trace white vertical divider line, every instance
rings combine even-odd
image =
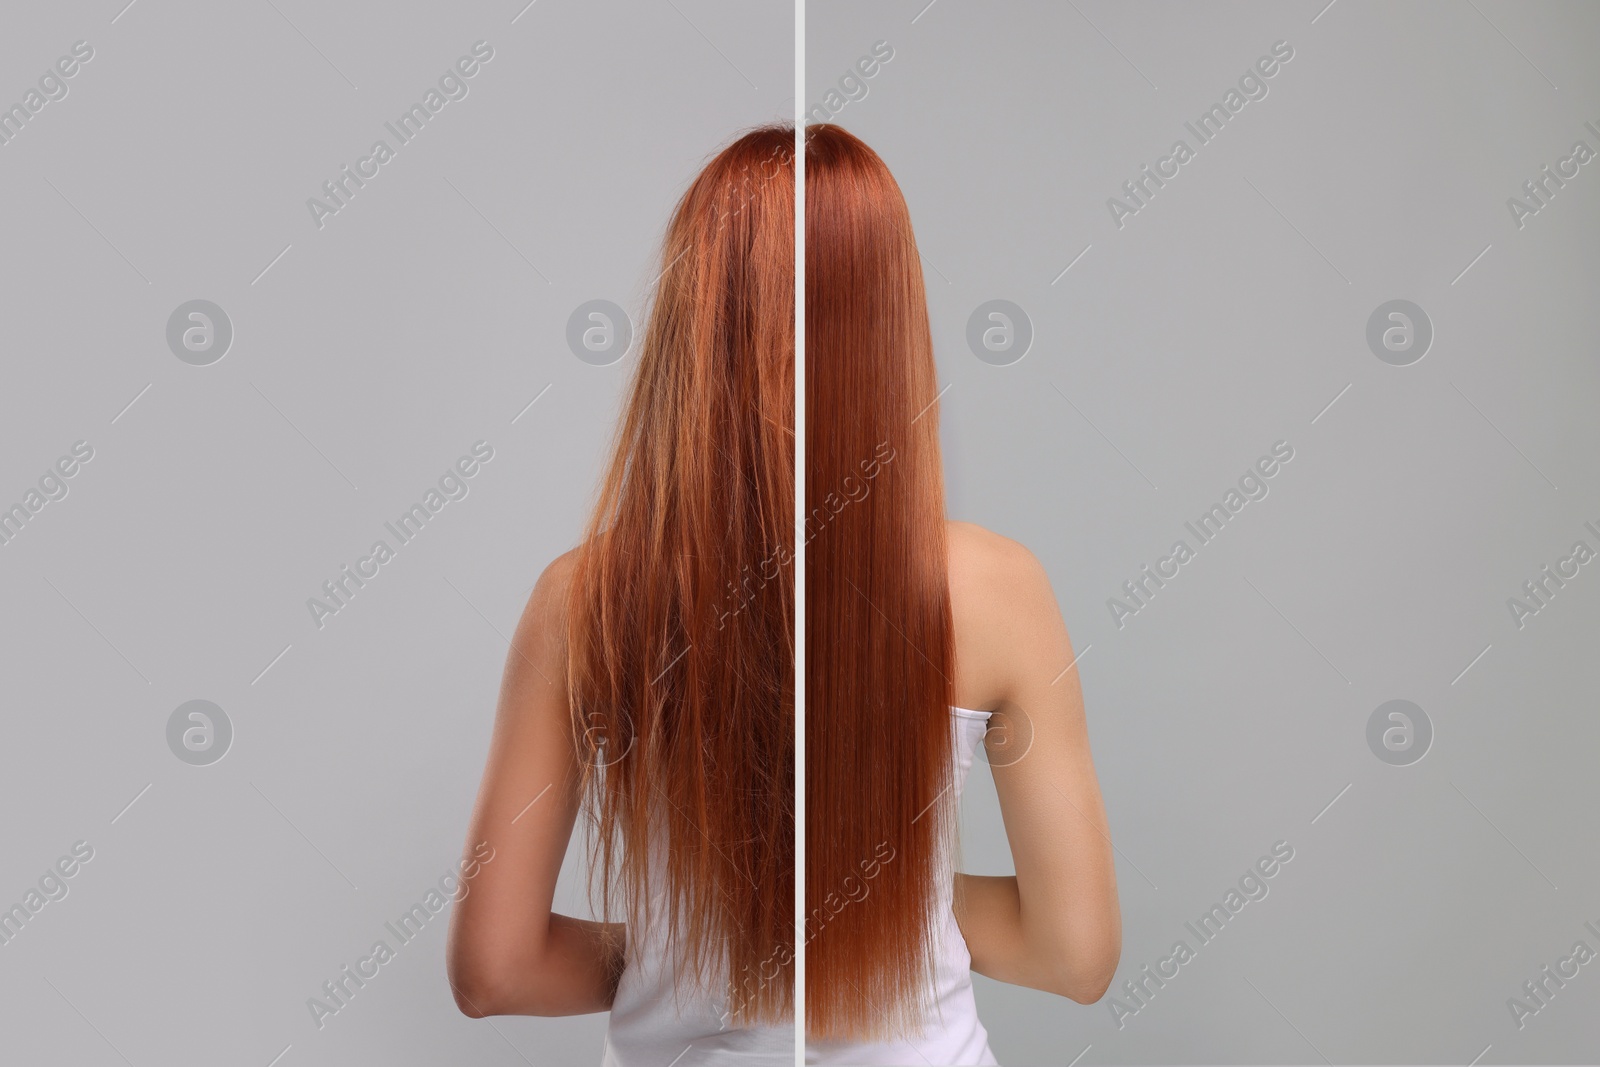
[[[795,488],[794,606],[795,707],[794,830],[794,894],[795,914],[794,971],[795,1067],[804,1067],[806,982],[805,955],[806,758],[805,751],[805,624],[806,614],[805,501],[806,383],[805,368],[805,130],[804,125],[806,0],[794,0],[794,121],[795,143],[794,177],[795,341],[794,369],[795,381]]]

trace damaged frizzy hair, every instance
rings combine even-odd
[[[806,1032],[810,1037],[860,1040],[895,1036],[921,1024],[931,1007],[936,883],[952,829],[950,708],[954,658],[933,353],[922,273],[906,203],[887,167],[869,147],[839,127],[823,124],[806,128],[805,362],[806,392]]]
[[[716,982],[734,1021],[779,1022],[793,1015],[794,893],[794,136],[793,129],[774,125],[745,134],[712,159],[681,198],[666,231],[658,285],[611,459],[584,544],[578,551],[568,607],[568,685],[591,834],[591,870],[604,913],[640,929],[647,915],[664,924],[679,967],[679,984]]]

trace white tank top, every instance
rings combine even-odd
[[[896,1041],[873,1043],[807,1041],[805,1051],[806,1064],[893,1065],[917,1064],[960,1065],[996,1065],[987,1041],[987,1032],[978,1017],[971,977],[971,957],[952,910],[954,858],[947,856],[936,899],[942,926],[935,931],[934,1010],[922,1033]],[[954,772],[952,778],[955,799],[959,798],[976,752],[986,731],[990,713],[952,707]]]

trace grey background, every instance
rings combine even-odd
[[[597,1063],[604,1018],[467,1020],[456,1012],[444,979],[442,914],[318,1031],[305,1001],[369,948],[459,857],[509,635],[538,570],[576,541],[631,361],[589,367],[566,349],[567,315],[584,300],[610,298],[638,317],[656,270],[659,238],[673,203],[707,157],[744,127],[793,116],[793,11],[786,4],[688,0],[581,6],[556,0],[422,4],[106,2],[8,7],[0,37],[0,100],[9,105],[80,38],[96,55],[0,154],[0,277],[6,340],[0,407],[0,498],[8,508],[80,438],[95,456],[0,554],[0,651],[5,733],[0,749],[0,906],[10,907],[80,838],[95,855],[0,954],[0,1059],[8,1063],[256,1064]],[[481,38],[496,56],[319,232],[304,205]],[[320,631],[304,604],[355,560],[478,439],[493,445],[495,458]],[[232,350],[210,367],[181,363],[164,340],[169,313],[196,297],[217,302],[234,323]],[[211,766],[185,765],[166,746],[167,717],[190,699],[214,700],[233,721],[232,751]],[[565,879],[561,903],[581,910],[577,881]]]
[[[979,979],[979,1005],[1001,1062],[1594,1062],[1600,1050],[1600,966],[1591,963],[1519,1032],[1505,1002],[1571,947],[1600,915],[1594,703],[1600,576],[1587,567],[1519,632],[1505,601],[1580,538],[1600,548],[1581,523],[1599,518],[1595,285],[1600,176],[1591,163],[1519,232],[1505,204],[1521,185],[1600,123],[1600,6],[1583,3],[1148,3],[988,4],[919,0],[872,5],[810,0],[807,107],[882,38],[897,54],[835,118],[880,151],[906,192],[922,252],[939,363],[951,513],[1020,539],[1045,561],[1074,638],[1118,860],[1126,942],[1113,992],[1168,949],[1276,840],[1288,840],[1296,857],[1119,1032],[1105,1003],[1087,1006]],[[1281,438],[1296,450],[1269,488],[1119,631],[1105,605]],[[1105,202],[1170,144],[1278,39],[1296,57],[1120,231]],[[1364,342],[1368,314],[1395,297],[1419,303],[1435,325],[1433,350],[1409,368],[1380,363]],[[1011,367],[980,363],[964,342],[968,314],[997,297],[1023,306],[1036,331],[1031,353]],[[1410,767],[1387,766],[1366,747],[1368,715],[1395,697],[1416,701],[1435,726],[1432,752]],[[990,782],[979,768],[964,811],[968,870],[1009,869]]]

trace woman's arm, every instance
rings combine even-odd
[[[1109,829],[1092,760],[1077,669],[1065,670],[1075,656],[1044,569],[1026,548],[988,533],[979,562],[962,580],[981,606],[971,610],[966,630],[980,646],[962,653],[987,665],[985,685],[1000,696],[986,742],[1016,874],[1008,877],[956,875],[956,915],[971,952],[973,970],[999,980],[1049,991],[1085,1004],[1098,1000],[1109,986],[1121,954],[1121,926]]]
[[[510,645],[488,757],[467,838],[467,855],[478,853],[477,874],[463,883],[465,895],[454,905],[448,951],[449,977],[458,1006],[466,1015],[569,1015],[609,1010],[620,970],[623,931],[621,925],[590,922],[551,913],[556,883],[578,811],[578,765],[571,732],[565,680],[564,610],[572,563],[571,553],[550,564],[537,583]],[[492,850],[492,860],[482,862],[483,844]]]

